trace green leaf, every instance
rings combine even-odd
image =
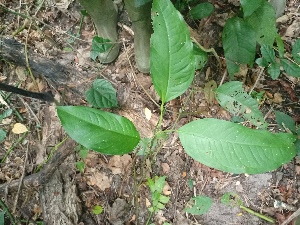
[[[135,7],[140,7],[146,4],[152,0],[134,0],[135,2]]]
[[[206,213],[211,208],[212,204],[212,199],[206,196],[197,196],[191,199],[195,201],[195,204],[190,208],[185,208],[184,210],[188,213],[195,215],[201,215]]]
[[[12,113],[12,109],[8,109],[6,110],[5,110],[3,114],[0,114],[0,122],[5,118],[10,116]]]
[[[255,33],[251,26],[242,19],[237,17],[227,19],[222,35],[223,47],[224,49],[227,67],[230,76],[233,77],[234,73],[238,72],[239,67],[236,63],[253,65],[256,49]]]
[[[201,19],[210,16],[214,11],[214,7],[211,3],[205,2],[206,3],[201,3],[192,8],[191,8],[190,12],[189,12],[192,19]]]
[[[190,39],[190,34],[183,18],[179,12],[174,7],[172,3],[168,0],[166,1],[154,0],[153,3],[152,12],[153,26],[154,32],[151,36],[150,61],[150,69],[153,83],[156,90],[162,101],[162,105],[184,93],[190,85],[193,79],[195,63],[193,52],[193,45]]]
[[[110,40],[109,39],[105,39],[101,37],[95,36],[94,35],[92,42],[92,49],[90,55],[90,56],[94,61],[97,58],[100,53],[103,53],[107,51],[111,48],[112,45]]]
[[[97,206],[94,206],[92,210],[95,215],[98,215],[102,213],[103,211],[103,207],[99,205],[95,205]]]
[[[93,83],[93,87],[90,89],[85,93],[87,101],[93,106],[95,107],[102,108],[108,108],[117,107],[118,105],[116,95],[116,93],[110,82],[103,79],[96,79]]]
[[[299,65],[300,63],[300,39],[297,39],[292,48],[292,52],[293,58]]]
[[[0,212],[0,225],[5,225],[5,211],[1,211],[3,212]]]
[[[87,148],[105,154],[118,155],[125,154],[132,151],[139,141],[140,137],[135,127],[131,121],[118,115],[83,106],[57,106],[57,112],[63,127],[70,136],[73,139]]]
[[[79,156],[83,159],[85,159],[87,156],[89,152],[89,149],[88,149],[83,146],[81,146],[81,148],[79,150]]]
[[[231,206],[231,207],[238,206],[242,205],[242,202],[239,196],[235,193],[226,193],[222,196],[221,201],[221,203]]]
[[[88,16],[88,14],[86,10],[82,10],[80,11],[82,15],[83,16]]]
[[[244,13],[244,17],[248,17],[249,16],[262,5],[263,0],[241,0],[240,2]]]
[[[156,192],[156,191],[160,193],[163,191],[163,186],[164,188],[166,176],[157,177],[157,175],[153,180],[149,178],[148,179],[148,185],[152,193]]]
[[[300,156],[300,139],[297,139],[295,143],[295,145],[296,151],[298,156]]]
[[[187,154],[197,161],[214,168],[227,172],[240,174],[241,173],[255,174],[267,172],[273,170],[290,161],[295,155],[295,147],[293,143],[296,139],[296,136],[284,133],[274,134],[264,130],[255,130],[230,122],[211,118],[209,119],[195,120],[185,125],[178,130],[180,140]]]
[[[191,179],[189,179],[187,184],[191,191],[193,189],[194,185],[194,181]]]
[[[272,63],[268,68],[267,70],[273,80],[275,80],[279,77],[280,73],[280,64],[278,63]]]
[[[273,46],[274,41],[277,34],[276,25],[275,13],[273,7],[268,2],[264,1],[263,1],[262,5],[254,12],[248,17],[244,19],[252,26],[252,28],[255,30],[257,42],[261,45],[265,44],[266,45]]]
[[[296,77],[300,77],[300,66],[294,63],[293,63],[286,59],[280,59],[281,64],[284,69],[288,75]]]
[[[78,170],[82,173],[84,172],[85,164],[83,161],[78,161],[77,163],[76,161],[76,166]]]
[[[269,124],[264,120],[262,112],[258,108],[258,102],[245,92],[242,86],[242,83],[238,81],[231,81],[233,82],[228,82],[219,87],[215,92],[216,94],[216,98],[220,105],[224,108],[231,113],[236,116],[240,115],[247,120],[248,120],[254,125],[265,130]]]
[[[284,55],[284,44],[280,35],[278,34],[276,34],[276,38],[275,36],[276,40],[277,46],[280,58],[282,58]]]
[[[195,69],[198,70],[202,69],[205,65],[207,62],[208,57],[207,53],[200,49],[197,45],[193,44],[193,52],[195,59]]]
[[[160,202],[164,204],[168,203],[170,198],[166,196],[162,195],[161,194],[159,198],[159,202]]]
[[[296,125],[294,119],[288,115],[284,113],[279,111],[275,111],[275,113],[276,121],[279,126],[282,130],[286,131],[286,128],[291,131],[291,132],[295,134],[297,133],[296,129]]]
[[[273,63],[271,62],[276,62],[275,52],[274,51],[272,47],[273,46],[266,45],[262,45],[260,49],[261,51],[262,57],[267,60],[267,62]]]
[[[264,67],[268,67],[269,63],[268,62],[265,58],[257,58],[255,61],[259,66]]]
[[[2,142],[6,137],[6,132],[2,129],[0,129],[0,142]]]

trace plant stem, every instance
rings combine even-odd
[[[164,108],[164,104],[163,102],[160,106],[160,118],[158,124],[158,126],[156,126],[160,129],[158,130],[161,130],[162,120],[163,120]]]
[[[13,216],[10,212],[8,208],[5,203],[1,200],[1,197],[0,200],[0,206],[7,215],[11,221],[11,224],[15,225],[15,223],[16,225],[15,220]]]
[[[153,213],[153,210],[150,214],[150,216],[149,216],[147,221],[146,224],[147,225],[148,225],[152,217]]]
[[[27,134],[29,132],[26,132],[20,137],[19,138],[15,144],[9,148],[9,149],[6,153],[2,160],[1,159],[1,163],[4,163],[6,159],[11,152],[16,146],[18,144],[23,141],[23,140]]]
[[[263,215],[252,210],[247,207],[246,207],[242,205],[240,205],[240,208],[248,212],[249,213],[254,215],[269,222],[274,223],[275,223],[274,219],[271,218]]]

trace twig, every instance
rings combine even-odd
[[[28,111],[31,113],[35,120],[38,125],[42,124],[41,123],[31,108],[20,96],[19,97],[18,95],[19,99]]]
[[[141,84],[137,78],[134,72],[134,70],[129,58],[128,54],[126,54],[127,59],[130,65],[134,79],[137,84],[141,87],[144,92],[154,104],[158,107],[160,107],[158,103],[156,103],[156,102],[147,91]],[[126,48],[126,47],[123,41],[123,46],[125,50]]]
[[[64,143],[64,144],[60,146],[56,153],[55,153],[51,159],[43,168],[40,172],[27,176],[23,179],[23,186],[31,188],[35,188],[39,187],[43,185],[47,182],[57,169],[61,163],[63,163],[66,158],[72,153],[76,144],[73,140],[69,139]],[[19,183],[19,179],[11,182],[0,185],[0,196],[2,196],[5,192],[6,188],[9,188],[10,191],[17,190]]]
[[[261,77],[262,73],[263,75],[264,67],[260,67],[260,71],[258,76],[256,80],[249,93],[250,95],[256,86]]]
[[[9,148],[9,149],[6,153],[2,160],[1,159],[1,163],[4,163],[6,159],[14,148],[15,148],[17,144],[21,143],[25,137],[27,133],[27,132],[25,133],[20,137],[19,138],[15,144]]]
[[[293,220],[293,219],[297,218],[300,214],[300,208],[292,214],[288,219],[284,221],[281,225],[289,225],[287,224]]]
[[[25,154],[25,158],[23,168],[22,175],[20,179],[18,180],[20,180],[16,196],[15,195],[15,200],[14,205],[12,210],[13,214],[14,214],[17,207],[17,206],[19,195],[23,181],[23,180],[25,176],[26,165],[28,157],[28,152],[29,148],[28,145],[29,145],[27,142],[27,146]]]

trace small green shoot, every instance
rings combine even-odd
[[[149,213],[151,213],[148,219],[146,224],[149,224],[153,214],[154,213],[158,212],[160,210],[164,209],[166,204],[168,203],[170,198],[162,194],[165,183],[166,176],[162,176],[162,177],[155,176],[155,178],[154,179],[148,178],[148,180],[147,185],[149,186],[151,193],[152,206],[147,209],[151,212]]]
[[[189,188],[191,189],[189,190],[192,190],[194,186],[194,181],[191,179],[189,179],[187,183]]]
[[[206,213],[211,208],[212,204],[212,199],[206,196],[197,196],[193,198],[192,197],[190,201],[194,201],[194,203],[191,208],[189,206],[184,209],[185,211],[186,212],[195,215],[201,215]]]
[[[95,205],[97,206],[94,206],[92,210],[95,215],[98,215],[102,213],[103,211],[103,207],[99,205]]]
[[[76,161],[76,166],[78,170],[82,173],[84,172],[85,164],[83,160],[86,159],[87,155],[88,155],[89,149],[88,149],[81,145],[78,145],[75,149],[76,153],[77,151],[79,155],[82,160],[81,160],[77,162]]]
[[[77,163],[76,161],[76,166],[78,170],[82,173],[84,172],[85,164],[83,161],[78,161]]]
[[[112,47],[112,44],[110,40],[109,39],[105,39],[101,37],[95,36],[92,41],[92,49],[90,55],[90,57],[95,61],[98,56],[98,55],[107,51]]]
[[[244,210],[253,215],[258,217],[271,223],[275,223],[275,220],[267,216],[261,215],[263,214],[258,213],[243,205],[243,203],[239,196],[235,193],[227,193],[222,196],[221,201],[224,204],[233,207],[239,207],[239,208]]]

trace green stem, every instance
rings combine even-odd
[[[262,219],[272,223],[275,223],[275,220],[269,217],[263,215],[254,211],[249,208],[242,205],[240,205],[240,208],[248,212],[249,213],[254,215]]]
[[[60,146],[69,138],[67,137],[65,138],[51,149],[51,151],[45,162],[39,165],[35,171],[36,174],[43,166],[44,165],[51,159],[54,153],[58,148]]]
[[[23,140],[27,134],[27,132],[26,132],[20,137],[19,138],[16,143],[12,146],[10,148],[6,153],[2,160],[1,159],[1,163],[4,163],[6,159],[11,152],[16,146],[18,144],[23,141]]]
[[[150,214],[150,216],[149,216],[147,221],[146,224],[147,225],[149,224],[151,219],[153,215],[153,210]]]
[[[163,102],[160,106],[160,118],[158,124],[158,126],[156,126],[160,129],[158,130],[161,130],[162,120],[163,120],[164,108],[164,104]]]
[[[10,212],[8,208],[5,203],[1,200],[1,197],[0,200],[0,206],[7,215],[11,221],[11,222],[13,225],[17,224],[15,222],[15,220],[13,216]]]

